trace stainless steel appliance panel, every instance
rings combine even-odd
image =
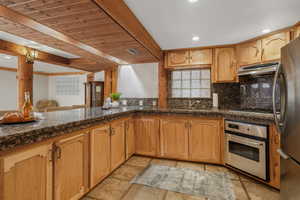
[[[299,200],[300,198],[300,191],[299,186],[300,182],[300,166],[292,160],[291,159],[287,159],[287,160],[282,158],[281,161],[281,184],[280,199],[283,200]]]
[[[284,126],[281,139],[283,152],[292,157],[298,161],[300,161],[300,38],[298,38],[290,43],[290,44],[282,48],[282,66],[283,74],[285,78],[286,82],[286,104],[284,105],[285,109],[285,118],[283,122]]]

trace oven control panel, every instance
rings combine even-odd
[[[225,120],[225,130],[233,132],[245,134],[247,135],[259,137],[263,138],[267,138],[267,126],[262,125],[258,125],[249,123],[233,121],[229,120]]]

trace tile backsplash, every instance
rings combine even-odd
[[[273,107],[272,100],[273,80],[273,76],[263,76],[265,77],[260,77],[248,79],[247,78],[243,79],[240,80],[240,84],[241,104],[241,108],[244,109],[254,109],[259,110],[272,111],[272,105]],[[277,108],[279,107],[280,99],[279,87],[277,85],[276,90],[276,98]]]

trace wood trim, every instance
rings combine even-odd
[[[88,72],[65,72],[53,73],[41,72],[37,71],[32,73],[36,75],[52,76],[61,76],[76,75],[83,75],[87,73]],[[5,71],[17,72],[17,69],[16,68],[0,67],[0,70]]]
[[[62,41],[77,47],[96,56],[98,56],[102,58],[104,58],[112,62],[120,64],[127,64],[127,62],[107,54],[95,48],[85,44],[70,37],[64,34],[46,26],[32,19],[31,18],[14,11],[4,6],[0,6],[0,16],[1,16],[11,21],[25,26],[30,28],[34,30]]]
[[[164,66],[165,62],[163,60],[159,62],[159,86],[158,95],[159,99],[158,100],[158,104],[159,108],[167,108],[168,89],[168,72]]]
[[[92,0],[100,7],[117,23],[132,36],[136,40],[142,45],[154,56],[159,60],[161,60],[163,55],[160,47],[137,18],[134,14],[122,0],[118,1],[104,0]]]

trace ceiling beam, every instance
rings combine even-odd
[[[10,42],[2,40],[0,40],[0,52],[8,54],[17,56],[21,55],[25,56],[28,50],[32,50],[34,49],[30,48],[20,45]],[[36,60],[37,60],[53,64],[65,66],[69,66],[70,62],[70,60],[66,58],[59,56],[47,53],[42,51],[36,50],[38,54]]]
[[[52,37],[56,39],[72,45],[89,53],[99,58],[105,59],[111,62],[119,64],[127,64],[127,62],[107,54],[91,46],[87,45],[68,36],[64,34],[46,26],[34,20],[29,17],[15,11],[4,6],[0,5],[0,16],[6,19],[15,23],[20,24],[38,32]]]
[[[148,32],[142,24],[128,7],[123,0],[93,0],[96,4],[104,10],[109,16],[132,36],[141,44],[154,56],[159,60],[163,59],[162,58],[162,51],[160,47]]]

